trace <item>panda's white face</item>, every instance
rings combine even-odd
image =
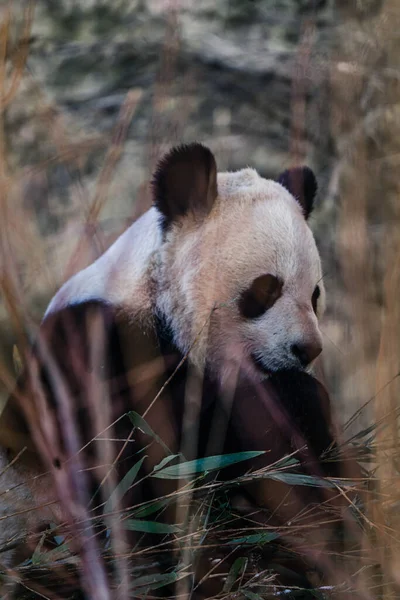
[[[304,217],[301,207],[284,187],[276,182],[263,179],[251,168],[239,172],[219,174],[217,179],[218,195],[208,215],[204,219],[189,214],[177,219],[168,230],[160,252],[159,270],[156,279],[160,285],[157,300],[158,309],[169,319],[178,345],[183,352],[190,350],[191,361],[201,368],[208,362],[223,377],[227,376],[241,364],[256,372],[262,377],[273,371],[286,368],[302,369],[309,366],[323,348],[318,322],[324,306],[324,291],[320,260],[313,236]]]

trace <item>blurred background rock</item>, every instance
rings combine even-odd
[[[14,2],[10,19],[7,2],[2,2],[1,19],[10,34],[5,51],[5,90],[1,147],[2,237],[2,291],[0,321],[3,384],[14,373],[13,350],[21,321],[33,333],[49,299],[66,277],[92,260],[150,203],[148,181],[157,158],[171,144],[199,139],[215,152],[220,169],[236,169],[250,164],[266,177],[276,177],[281,170],[295,163],[307,163],[315,170],[319,183],[319,202],[311,223],[322,252],[329,307],[322,327],[325,336],[324,367],[326,380],[342,424],[398,372],[396,304],[388,308],[387,295],[397,294],[392,268],[399,216],[398,175],[400,157],[399,112],[400,8],[395,0],[66,0],[38,0],[32,15],[26,1]],[[353,427],[367,424],[373,411],[365,409]],[[377,374],[378,355],[390,354],[384,370]],[[19,79],[16,75],[27,51],[27,58]]]

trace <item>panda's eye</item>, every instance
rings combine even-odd
[[[311,301],[314,312],[317,313],[318,298],[320,297],[320,289],[318,285],[317,285],[314,290]]]
[[[241,314],[244,318],[253,319],[259,317],[272,307],[281,295],[282,291],[283,283],[280,279],[270,274],[266,274],[259,277],[254,280],[249,288],[242,293],[239,300],[239,309]]]

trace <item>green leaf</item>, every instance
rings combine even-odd
[[[41,563],[46,561],[45,560],[44,552],[42,552],[42,548],[46,537],[46,532],[44,532],[41,537],[32,555],[31,560],[32,565],[37,566],[43,564]]]
[[[125,529],[132,531],[145,532],[143,533],[163,534],[176,533],[180,532],[180,528],[176,525],[172,525],[168,524],[155,522],[151,521],[144,521],[137,519],[128,519],[122,521],[122,524]]]
[[[350,445],[350,443],[361,439],[365,437],[376,430],[378,426],[376,422],[365,429],[357,433],[344,442],[343,445],[344,447],[346,444]]]
[[[56,542],[57,546],[61,546],[63,543],[65,539],[65,536],[58,535],[54,535],[56,536],[53,536],[54,541]]]
[[[105,504],[103,510],[103,514],[105,514],[113,511],[114,504],[116,505],[118,498],[120,501],[127,491],[128,491],[136,477],[139,471],[146,456],[144,456],[132,467],[115,488],[110,497]]]
[[[173,572],[171,573],[161,574],[157,573],[142,576],[135,579],[134,580],[131,587],[135,590],[135,595],[137,593],[146,596],[149,591],[157,589],[175,582],[186,577],[191,574],[187,572]]]
[[[227,544],[231,545],[244,544],[249,545],[253,545],[262,544],[270,542],[279,537],[279,534],[271,531],[272,532],[267,532],[246,536],[229,541]]]
[[[154,471],[158,471],[165,467],[167,464],[173,460],[182,456],[182,454],[176,454],[165,457],[164,459],[162,459],[160,463],[154,467]]]
[[[149,515],[154,513],[169,505],[170,503],[174,501],[174,498],[168,498],[166,499],[154,501],[143,506],[137,509],[130,514],[135,517],[142,518]]]
[[[42,554],[43,560],[44,560],[48,563],[52,561],[60,559],[63,555],[68,554],[71,558],[71,551],[67,543],[64,543],[50,550],[49,550]]]
[[[127,414],[132,424],[137,427],[147,435],[151,436],[156,442],[160,444],[168,455],[172,454],[171,450],[169,449],[163,441],[152,429],[147,423],[142,416],[134,411],[129,411]]]
[[[248,559],[245,557],[238,557],[235,561],[231,567],[229,572],[225,583],[223,589],[223,593],[229,593],[232,589],[239,576],[247,569]]]
[[[299,460],[295,457],[285,456],[274,464],[274,468],[278,467],[281,468],[291,466],[295,466],[299,464]]]
[[[190,461],[183,462],[173,466],[166,467],[155,473],[153,471],[152,476],[154,477],[166,479],[174,479],[185,478],[192,475],[206,473],[212,471],[221,469],[242,461],[257,457],[266,453],[263,451],[253,451],[249,452],[245,452],[207,457]]]
[[[334,482],[329,480],[312,476],[306,475],[299,473],[287,473],[273,472],[271,473],[265,473],[264,477],[273,479],[274,480],[281,481],[290,485],[297,485],[319,487],[326,487],[337,488]],[[335,482],[340,484],[340,481]]]
[[[51,531],[57,527],[53,524],[51,524],[48,530],[43,533],[39,541],[29,562],[31,564],[34,566],[39,566],[44,563],[47,564],[54,560],[59,558],[67,553],[71,553],[70,549],[67,542],[65,540],[64,536],[53,536],[53,538],[56,542],[58,544],[57,547],[50,550],[46,550],[42,551],[43,545],[47,534]]]

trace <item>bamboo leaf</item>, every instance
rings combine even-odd
[[[257,457],[265,453],[264,451],[252,451],[250,452],[243,452],[231,454],[212,456],[184,462],[164,468],[152,474],[153,477],[168,479],[174,479],[185,478],[192,475],[198,474],[202,474],[221,469],[246,460]]]
[[[177,525],[173,525],[151,521],[144,521],[137,519],[128,519],[122,521],[122,524],[125,529],[132,531],[136,531],[145,533],[162,534],[176,533],[180,531],[180,529]]]
[[[331,482],[312,476],[306,475],[299,473],[272,473],[265,476],[269,477],[274,480],[281,481],[290,485],[298,485],[318,487],[335,487]]]
[[[186,572],[177,572],[173,572],[164,574],[156,573],[149,575],[145,575],[134,579],[132,586],[135,590],[135,594],[139,594],[142,596],[147,596],[149,591],[157,589],[173,583],[190,575],[190,573]]]
[[[129,489],[134,481],[139,471],[146,456],[140,459],[128,472],[118,484],[105,504],[103,510],[103,514],[105,514],[113,511],[114,506],[117,504],[117,499],[121,500],[122,498]]]
[[[265,473],[263,477],[268,478],[286,483],[289,485],[297,485],[319,487],[324,487],[335,488],[339,485],[349,486],[349,481],[334,480],[330,480],[326,479],[303,474],[299,473],[290,473],[272,472],[270,473]]]
[[[158,511],[167,506],[174,501],[174,498],[168,498],[166,499],[154,501],[143,506],[139,508],[132,512],[132,516],[138,518],[142,518],[149,515],[153,514]]]
[[[160,463],[154,467],[154,471],[158,471],[165,467],[168,464],[173,460],[182,456],[181,454],[174,454],[169,456],[168,456],[163,459],[162,459]]]
[[[287,473],[274,472],[270,473],[265,473],[264,477],[284,482],[290,485],[297,485],[319,487],[335,488],[340,487],[348,487],[357,485],[357,481],[352,481],[345,479],[329,479],[312,476],[299,473]]]
[[[232,545],[242,544],[249,545],[253,545],[262,544],[270,542],[279,537],[279,534],[271,531],[272,532],[265,532],[242,537],[227,542],[227,544]]]
[[[278,467],[281,468],[285,468],[291,466],[296,466],[299,464],[299,460],[297,458],[289,456],[285,456],[280,460],[276,463],[274,464],[274,468]]]
[[[245,572],[249,560],[245,557],[238,557],[235,561],[231,567],[229,572],[225,583],[223,589],[223,593],[229,593],[232,589],[239,576],[240,575]]]
[[[143,417],[134,411],[129,411],[127,414],[131,422],[134,426],[139,428],[143,433],[152,437],[156,442],[160,444],[168,455],[172,455],[171,451],[166,445],[163,441],[152,429],[147,423]]]

